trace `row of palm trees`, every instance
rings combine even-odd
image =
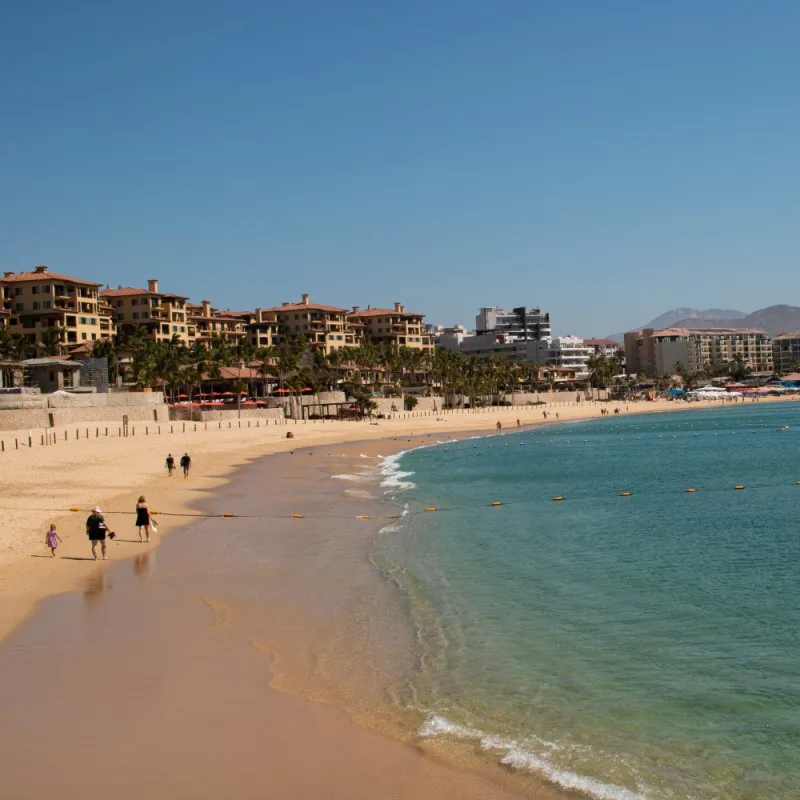
[[[240,368],[231,386],[236,394],[265,395],[270,386],[292,391],[345,389],[352,397],[367,399],[376,391],[386,396],[400,396],[408,386],[423,387],[444,395],[446,405],[473,405],[491,402],[491,397],[508,393],[554,388],[552,379],[542,382],[539,365],[509,360],[501,356],[481,358],[446,349],[426,351],[367,340],[357,347],[336,350],[328,354],[311,347],[303,337],[289,337],[281,344],[269,347],[256,347],[244,339],[232,342],[219,335],[187,348],[177,337],[164,341],[154,341],[140,328],[123,327],[113,339],[97,341],[90,355],[108,358],[110,382],[116,382],[119,375],[126,383],[163,390],[169,398],[184,392],[190,398],[221,380],[223,367]],[[619,364],[612,359],[596,361],[593,367],[595,385],[604,386],[609,376],[619,371]]]

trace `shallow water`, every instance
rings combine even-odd
[[[417,632],[419,667],[402,693],[402,702],[426,715],[420,736],[466,739],[508,766],[598,798],[725,798],[729,800],[797,798],[800,784],[800,594],[798,587],[800,480],[800,405],[783,404],[706,410],[683,414],[594,421],[422,448],[385,463],[385,488],[412,512],[381,536],[373,558],[407,594]]]

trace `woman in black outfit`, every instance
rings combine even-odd
[[[150,537],[150,515],[149,508],[146,502],[145,496],[140,496],[136,506],[136,525],[139,531],[140,541],[149,541]],[[146,538],[143,538],[143,529],[144,533]]]

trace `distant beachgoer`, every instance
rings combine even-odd
[[[560,418],[559,417],[559,412],[556,412],[556,419]]]
[[[189,472],[191,464],[191,459],[187,452],[180,458],[180,465],[183,471],[184,477],[188,477]]]
[[[92,556],[97,559],[96,547],[99,541],[101,545],[102,558],[107,560],[106,540],[107,528],[105,520],[99,507],[94,507],[91,514],[86,521],[86,528],[88,537],[92,545]]]
[[[498,420],[496,424],[496,428],[497,430],[501,430],[502,429],[502,425],[501,421]]]
[[[56,555],[56,548],[61,540],[57,532],[56,525],[52,522],[46,534],[46,546],[51,549],[51,553],[53,557]]]
[[[175,460],[171,453],[166,457],[166,467],[168,471],[168,475],[171,477],[175,468]]]
[[[546,421],[547,417],[547,412],[545,411],[543,411],[543,417]]]
[[[136,523],[141,541],[150,541],[150,526],[151,522],[149,508],[146,502],[145,496],[140,496],[136,505]],[[143,531],[145,538],[143,539]]]
[[[286,434],[286,438],[289,439],[293,439],[294,437],[294,436],[293,432],[289,431]]]
[[[519,418],[518,417],[516,421],[517,427],[521,427],[521,422]]]

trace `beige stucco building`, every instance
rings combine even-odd
[[[347,309],[311,302],[308,294],[303,294],[300,304],[284,302],[281,306],[265,309],[261,314],[275,314],[278,327],[278,344],[284,343],[289,336],[303,336],[313,348],[321,350],[327,354],[336,350],[355,347],[359,344],[355,328],[348,318]]]
[[[789,332],[780,334],[773,339],[773,357],[775,370],[781,372],[785,372],[796,369],[798,363],[800,363],[800,332]]]
[[[388,342],[399,347],[429,350],[433,350],[433,337],[426,333],[423,321],[425,315],[406,311],[401,303],[395,302],[393,308],[368,308],[362,311],[357,305],[347,317],[355,329],[365,337],[375,342]]]
[[[671,375],[675,373],[678,361],[690,373],[704,373],[712,370],[726,368],[739,355],[745,367],[757,372],[773,370],[773,354],[772,343],[763,330],[714,328],[698,329],[669,328],[660,330],[648,329],[625,333],[625,352],[628,370],[632,374],[641,373],[648,376]]]
[[[159,341],[169,341],[175,336],[186,346],[191,345],[191,339],[187,314],[187,296],[159,292],[158,279],[149,279],[147,289],[120,286],[116,289],[101,290],[101,296],[113,309],[117,326],[145,327],[149,338]]]
[[[35,342],[41,342],[43,334],[54,329],[61,329],[61,341],[66,345],[95,341],[112,336],[117,329],[110,308],[98,291],[101,284],[95,282],[51,272],[47,266],[36,266],[34,270],[21,273],[5,272],[0,280],[3,294],[3,305],[8,314],[8,326],[11,332],[20,334]]]
[[[204,300],[200,305],[188,303],[186,307],[190,342],[208,343],[215,336],[222,336],[229,344],[234,344],[247,337],[246,323],[241,314],[220,311],[211,307],[210,301]]]

